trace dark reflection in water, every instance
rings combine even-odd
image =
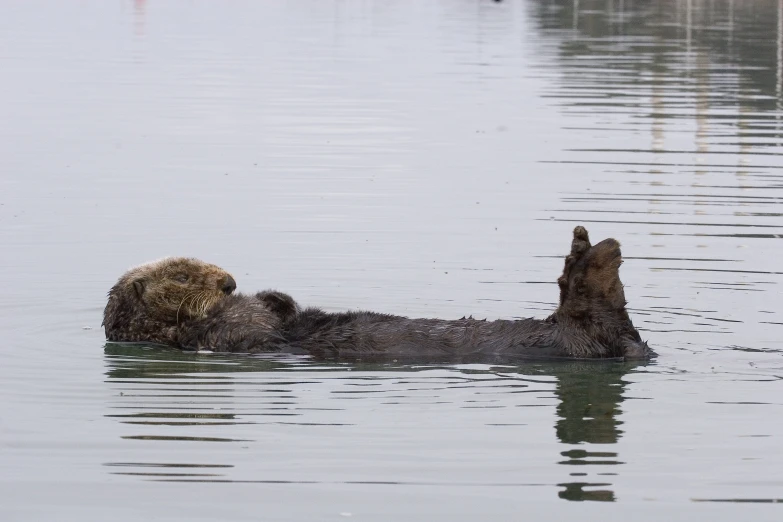
[[[530,363],[515,367],[467,367],[403,366],[371,364],[324,364],[288,356],[278,357],[206,356],[172,350],[109,343],[105,348],[108,382],[116,394],[107,416],[129,426],[183,428],[186,434],[164,435],[157,432],[120,436],[124,439],[159,443],[224,442],[244,444],[266,436],[261,425],[253,431],[253,439],[196,435],[188,430],[218,426],[260,425],[279,422],[274,418],[281,415],[293,417],[287,424],[308,430],[308,426],[351,426],[363,424],[360,416],[355,423],[343,423],[347,408],[338,403],[329,409],[308,404],[300,390],[321,388],[329,395],[352,394],[354,399],[368,399],[388,406],[417,400],[423,393],[437,391],[436,409],[460,400],[454,393],[478,384],[477,393],[492,393],[490,401],[478,395],[464,401],[463,408],[504,408],[513,406],[521,391],[530,399],[530,392],[543,388],[555,392],[557,420],[553,432],[560,443],[574,446],[557,454],[554,462],[565,466],[571,481],[550,484],[563,489],[557,494],[562,499],[609,501],[616,499],[607,478],[616,475],[612,468],[621,463],[616,452],[592,447],[617,443],[622,434],[620,418],[625,382],[622,378],[638,365],[614,362],[586,362]],[[311,483],[330,482],[305,476],[294,480],[282,478],[234,478],[224,473],[235,465],[224,463],[204,463],[108,462],[112,474],[142,476],[151,480],[270,483]],[[534,477],[532,482],[416,481],[378,478],[380,480],[344,481],[338,482],[371,484],[531,486],[544,483]],[[297,421],[313,410],[322,411],[331,422]],[[527,426],[528,421],[509,411],[509,423],[493,423],[497,426]],[[379,379],[405,385],[388,394],[389,389],[378,389]],[[540,395],[540,406],[550,406],[549,394]],[[595,469],[596,480],[590,481],[589,469]],[[437,369],[448,373],[435,376],[429,374]],[[286,377],[294,371],[297,378]]]
[[[556,426],[557,437],[563,442],[569,444],[578,444],[584,442],[598,444],[609,444],[617,442],[621,433],[619,427],[622,423],[618,419],[620,412],[618,405],[622,402],[623,384],[622,377],[632,365],[607,365],[587,363],[576,367],[570,366],[567,373],[559,372],[556,393],[560,401],[557,412],[560,419]]]
[[[561,369],[553,368],[557,377],[556,394],[559,400],[557,408],[558,420],[555,427],[557,437],[563,444],[615,444],[624,432],[618,428],[623,423],[620,419],[625,383],[622,378],[637,365],[621,364],[581,363]],[[616,452],[604,450],[593,451],[580,447],[560,453],[568,460],[561,460],[559,464],[580,467],[596,467],[602,472],[606,467],[621,464]],[[614,492],[607,488],[612,485],[604,481],[591,483],[582,480],[560,484],[565,489],[558,494],[562,499],[573,500],[614,501]],[[586,472],[573,472],[572,477],[586,477]]]

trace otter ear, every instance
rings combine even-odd
[[[132,283],[136,294],[137,298],[141,298],[145,290],[146,281],[142,279],[138,279]]]

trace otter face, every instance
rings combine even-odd
[[[592,310],[625,310],[626,301],[623,286],[619,276],[619,268],[622,263],[622,258],[619,242],[612,238],[606,239],[595,245],[591,246],[586,230],[582,227],[576,227],[570,255],[566,259],[566,264],[563,275],[557,280],[561,291],[560,304],[562,309],[575,315]]]
[[[131,299],[136,299],[154,318],[163,322],[178,323],[185,319],[202,318],[212,306],[236,289],[236,283],[233,277],[220,267],[190,258],[168,258],[142,265],[131,270],[123,276],[118,285],[125,288]]]

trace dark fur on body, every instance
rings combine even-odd
[[[641,339],[628,316],[623,286],[619,278],[619,268],[622,261],[619,242],[609,238],[594,246],[590,244],[587,232],[583,227],[576,227],[571,252],[567,257],[563,273],[559,279],[560,302],[557,310],[545,320],[528,319],[487,321],[470,318],[457,320],[413,319],[369,312],[327,313],[317,309],[306,309],[294,321],[286,323],[284,335],[287,342],[305,352],[321,358],[378,358],[477,361],[498,361],[522,358],[646,358],[652,356],[649,347]]]
[[[268,352],[283,351],[287,343],[283,333],[284,324],[292,322],[299,312],[298,304],[287,294],[274,291],[264,291],[251,296],[240,294],[228,296],[213,307],[204,318],[181,324],[177,346],[191,349],[243,353]]]
[[[618,270],[622,260],[618,242],[610,238],[592,247],[585,228],[576,227],[570,253],[567,257],[563,273],[559,280],[560,302],[556,311],[545,320],[530,319],[485,321],[466,318],[456,320],[416,319],[370,312],[329,313],[312,307],[302,311],[291,297],[280,292],[268,291],[253,295],[222,295],[203,314],[193,314],[184,319],[160,323],[160,330],[143,313],[135,315],[141,327],[129,329],[133,338],[110,330],[118,306],[111,307],[113,291],[124,281],[128,288],[127,273],[112,290],[104,321],[108,340],[161,342],[183,348],[245,353],[282,352],[308,354],[320,359],[355,360],[481,361],[496,362],[521,358],[646,358],[652,355],[646,343],[642,342],[625,309],[625,298]],[[149,328],[147,339],[143,339],[136,333]],[[126,291],[130,299],[139,298]]]

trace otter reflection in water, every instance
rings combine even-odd
[[[584,227],[575,227],[570,254],[566,257],[563,273],[558,280],[560,299],[558,308],[546,319],[500,320],[490,321],[467,318],[457,320],[415,319],[372,312],[328,313],[316,308],[301,309],[291,297],[280,292],[268,291],[251,295],[233,294],[236,284],[232,276],[220,268],[194,259],[171,258],[139,266],[124,274],[110,291],[103,322],[108,340],[162,343],[186,349],[205,349],[222,352],[282,352],[306,354],[322,359],[368,360],[466,361],[499,362],[523,357],[612,358],[647,358],[652,354],[629,319],[619,271],[622,260],[619,242],[610,238],[592,246]]]
[[[569,480],[558,484],[562,489],[557,495],[564,500],[581,501],[615,501],[612,482],[617,474],[617,466],[621,464],[615,445],[622,436],[621,405],[627,382],[624,377],[641,363],[633,362],[603,364],[583,361],[576,361],[556,366],[550,364],[549,373],[558,377],[555,393],[558,399],[556,411],[558,419],[555,425],[556,439],[572,448],[560,450],[558,464],[566,466],[569,471]]]
[[[206,356],[172,349],[146,349],[119,343],[105,344],[106,381],[113,391],[107,417],[124,424],[123,439],[172,442],[172,428],[181,439],[189,442],[205,435],[204,428],[218,423],[221,427],[208,434],[226,441],[255,438],[271,429],[266,423],[300,426],[302,436],[290,439],[306,446],[315,424],[325,427],[318,437],[341,439],[338,453],[329,455],[338,461],[344,457],[339,453],[362,443],[361,437],[346,445],[344,438],[357,436],[356,430],[331,430],[347,421],[359,429],[367,419],[357,415],[353,405],[359,397],[372,403],[370,425],[377,427],[381,419],[405,419],[388,434],[390,441],[412,437],[422,441],[431,436],[440,441],[437,423],[407,427],[421,412],[454,420],[454,407],[460,411],[459,423],[470,430],[479,429],[493,445],[479,449],[486,461],[482,484],[497,486],[503,484],[549,484],[545,492],[569,501],[613,501],[628,455],[621,459],[617,444],[626,431],[641,436],[633,425],[623,424],[623,412],[630,378],[647,361],[523,361],[515,365],[446,366],[373,363],[352,364],[348,373],[343,366],[276,355],[261,357]],[[167,481],[230,482],[249,479],[245,471],[235,472],[234,452],[218,453],[204,471],[191,464],[161,464],[165,469],[129,462],[127,456],[109,465],[111,473],[158,479],[172,467],[181,466]],[[463,480],[476,484],[470,459],[452,468],[464,454],[477,451],[472,436],[448,445],[449,459],[422,442],[420,460],[404,462],[402,476],[411,476],[420,464],[431,473],[445,463],[453,476],[441,477],[445,484]],[[393,484],[401,478],[395,470],[379,467],[375,479]],[[491,411],[494,418],[508,425],[497,429],[485,424]],[[506,475],[509,464],[518,470],[518,478]],[[430,411],[425,408],[431,399],[439,404]],[[260,424],[245,432],[248,424]],[[492,408],[483,411],[481,403]]]

